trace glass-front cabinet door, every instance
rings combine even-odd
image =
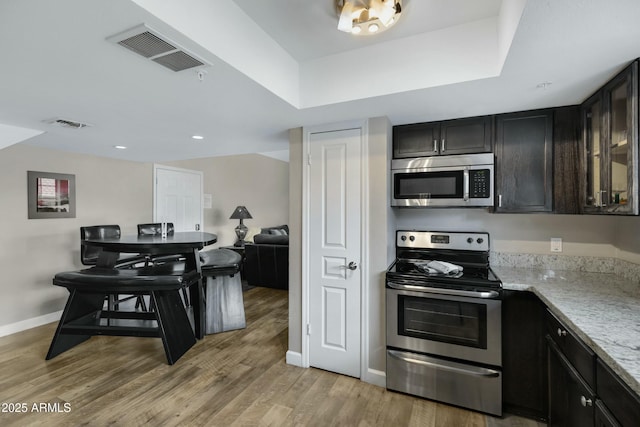
[[[584,213],[628,214],[638,214],[638,64],[635,60],[631,65],[585,102],[582,107],[585,173],[584,200]]]
[[[610,117],[609,129],[611,134],[608,139],[609,161],[608,179],[611,192],[608,196],[608,204],[623,207],[628,203],[631,192],[631,184],[628,171],[634,167],[630,162],[630,144],[628,144],[629,131],[632,125],[629,112],[631,108],[628,101],[632,98],[629,90],[632,85],[628,78],[624,78],[609,87],[609,90],[605,89],[606,101],[609,107]]]
[[[583,105],[584,137],[586,152],[586,199],[585,210],[596,210],[602,205],[601,200],[602,195],[601,180],[601,132],[602,106],[601,93],[597,93]]]

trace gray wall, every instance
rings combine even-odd
[[[302,301],[301,291],[302,273],[302,243],[301,239],[302,233],[302,183],[303,171],[302,165],[303,147],[302,143],[303,135],[303,128],[296,128],[289,131],[290,148],[289,153],[290,164],[289,189],[290,204],[289,213],[290,238],[289,243],[289,343],[288,349],[295,352],[301,352],[301,325],[302,319],[301,315]]]
[[[369,212],[369,262],[367,270],[369,281],[367,316],[370,335],[366,337],[369,354],[369,370],[384,372],[386,363],[385,316],[385,300],[384,283],[386,270],[393,258],[394,253],[393,236],[393,216],[390,204],[389,156],[392,125],[386,117],[368,119],[368,137]]]
[[[0,326],[14,323],[62,310],[68,294],[66,290],[52,285],[51,280],[56,272],[81,268],[79,253],[79,226],[101,224],[120,224],[124,232],[135,232],[135,224],[151,220],[152,195],[150,190],[152,181],[152,166],[148,164],[109,159],[32,147],[27,145],[18,144],[0,150],[0,180],[2,184],[0,218],[3,228],[0,246],[0,270],[3,276],[0,282]],[[28,170],[74,174],[76,182],[76,218],[60,219],[27,219],[27,174]]]
[[[616,245],[619,251],[618,257],[633,262],[640,263],[640,217],[625,217],[619,218],[615,221],[615,227]]]
[[[82,268],[79,257],[79,227],[87,225],[108,224],[119,224],[124,234],[136,233],[136,224],[152,221],[153,164],[132,162],[38,148],[22,144],[18,144],[0,150],[0,181],[3,185],[1,196],[0,222],[4,227],[0,243],[0,271],[4,272],[0,286],[0,332],[14,330],[16,323],[47,315],[62,310],[68,294],[66,290],[53,286],[50,281],[56,272]],[[204,230],[219,234],[219,245],[232,244],[235,240],[234,229],[238,221],[227,219],[238,204],[246,205],[254,219],[244,221],[251,228],[288,223],[288,163],[259,155],[244,155],[166,163],[172,166],[204,171],[204,192],[213,195],[213,208],[205,210]],[[74,174],[76,179],[77,218],[27,220],[27,174],[28,170]]]
[[[212,195],[212,209],[204,209],[204,230],[218,235],[218,246],[232,245],[237,239],[234,229],[240,221],[228,219],[237,205],[245,205],[253,217],[242,222],[249,228],[248,238],[253,233],[259,232],[261,227],[288,224],[289,214],[289,163],[257,154],[249,154],[196,159],[162,163],[170,166],[201,171],[203,172],[203,193]]]
[[[481,209],[394,209],[397,229],[412,229],[458,231],[485,231],[490,233],[492,251],[518,253],[550,254],[550,237],[559,237],[563,239],[563,251],[561,255],[612,257],[624,258],[630,261],[640,262],[638,255],[639,244],[637,234],[630,232],[640,224],[638,217],[624,218],[608,216],[535,214],[493,214]],[[623,249],[634,253],[624,254]]]

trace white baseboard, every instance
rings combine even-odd
[[[302,356],[300,352],[287,351],[286,356],[286,362],[287,364],[299,367],[303,367],[302,362]]]
[[[381,387],[386,388],[386,373],[383,371],[376,370],[369,368],[366,373],[364,378],[362,378],[362,381]]]
[[[29,329],[46,324],[60,320],[63,310],[37,317],[6,325],[0,326],[0,337],[9,335]]]
[[[369,368],[366,372],[364,377],[360,380],[380,387],[386,388],[386,372]],[[288,350],[286,354],[286,362],[287,364],[299,367],[306,367],[302,365],[302,357],[301,353]]]

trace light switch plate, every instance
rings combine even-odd
[[[550,241],[550,248],[551,252],[562,252],[562,238],[551,238]]]

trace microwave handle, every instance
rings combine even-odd
[[[464,168],[463,189],[463,197],[464,201],[468,201],[469,199],[469,189],[470,183],[469,181],[470,179],[468,166]]]

